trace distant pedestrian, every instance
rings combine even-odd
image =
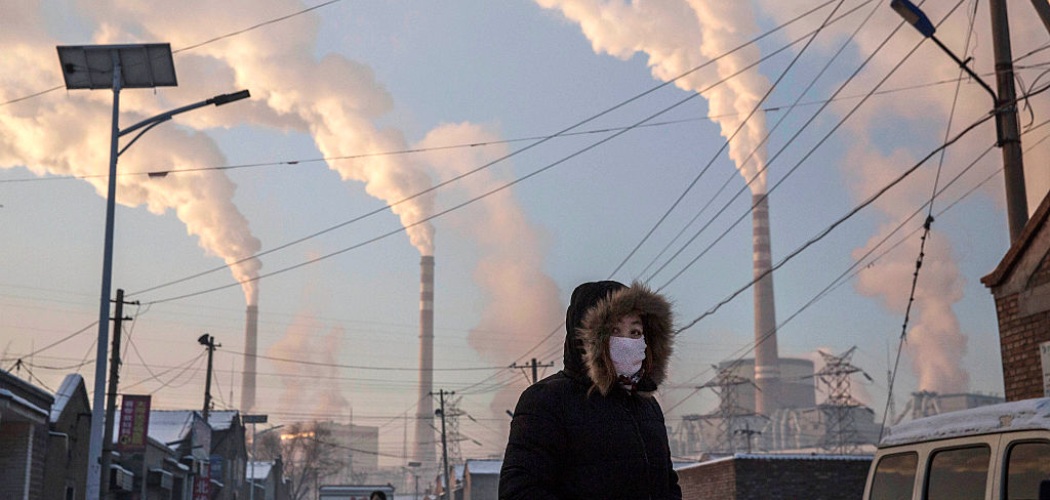
[[[682,493],[672,466],[663,412],[652,394],[666,378],[673,340],[673,318],[669,301],[637,281],[630,287],[614,281],[584,283],[574,290],[567,312],[563,370],[527,388],[520,397],[514,413],[499,482],[499,498],[507,500],[528,499],[681,499]]]

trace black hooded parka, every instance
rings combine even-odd
[[[499,498],[508,500],[575,499],[681,499],[682,495],[671,461],[663,412],[652,394],[665,377],[673,339],[671,307],[665,299],[638,282],[629,287],[613,281],[580,284],[573,293],[567,312],[563,370],[532,385],[523,392],[515,409],[499,482]],[[630,312],[641,316],[647,348],[642,378],[630,392],[617,382],[617,375],[609,353],[609,338],[617,321]]]

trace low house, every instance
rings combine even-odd
[[[468,459],[465,464],[464,471],[463,496],[464,500],[494,500],[498,498],[498,488],[500,471],[502,466],[502,460],[496,459]]]
[[[44,498],[50,499],[83,500],[86,496],[86,481],[91,425],[91,408],[84,380],[80,374],[70,374],[65,377],[56,394],[50,411],[49,424],[50,429],[44,478]]]
[[[44,499],[44,468],[49,438],[50,412],[55,398],[47,392],[5,371],[0,370],[0,499]]]
[[[247,472],[248,483],[255,488],[254,494],[247,497],[259,500],[288,500],[290,491],[283,475],[283,463],[280,457],[272,461],[259,461],[249,462]]]
[[[1041,357],[1050,355],[1050,257],[1050,201],[1050,195],[1043,200],[994,271],[981,279],[982,283],[989,288],[994,296],[998,321],[1005,395],[1008,402],[1045,396],[1050,391],[1044,378]]]

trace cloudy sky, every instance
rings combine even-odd
[[[993,270],[1009,244],[994,123],[985,121],[853,216],[846,215],[989,112],[990,96],[880,1],[745,2],[548,0],[503,2],[328,1],[128,2],[58,1],[5,3],[0,20],[0,355],[3,368],[54,390],[66,373],[81,372],[92,386],[101,268],[112,92],[64,89],[55,45],[168,42],[173,49],[179,87],[121,92],[121,126],[221,93],[250,89],[252,99],[184,114],[146,134],[120,157],[113,285],[129,294],[121,393],[153,394],[157,408],[199,408],[204,384],[203,332],[216,336],[216,407],[238,407],[246,303],[259,306],[259,411],[278,423],[317,418],[380,426],[383,462],[399,463],[412,433],[417,394],[420,255],[436,259],[434,388],[454,391],[469,419],[461,422],[466,457],[501,453],[509,410],[528,379],[511,364],[561,362],[563,310],[574,285],[593,279],[644,280],[673,299],[681,332],[669,382],[659,396],[673,427],[686,415],[712,411],[715,393],[694,389],[715,376],[710,365],[750,355],[753,341],[750,193],[769,192],[780,355],[815,359],[857,347],[852,361],[875,380],[855,379],[856,396],[883,414],[929,201],[936,220],[928,237],[894,392],[899,410],[912,391],[1003,393],[994,303],[979,279]],[[924,6],[945,44],[968,57],[987,81],[994,82],[987,5],[939,0]],[[1050,38],[1027,2],[1010,5],[1020,95],[1043,87]],[[1047,158],[1046,97],[1039,94],[1021,106],[1030,210],[1048,190]]]

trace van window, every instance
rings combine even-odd
[[[915,480],[918,457],[916,453],[910,452],[884,456],[877,464],[871,487],[870,500],[899,500],[912,498]]]
[[[1040,481],[1050,478],[1050,442],[1022,442],[1012,445],[1008,451],[1006,471],[1007,476],[1006,485],[1006,500],[1034,499],[1038,497]]]
[[[927,480],[926,498],[933,500],[961,500],[972,499],[979,500],[984,499],[987,480],[990,455],[990,448],[986,445],[944,450],[935,452],[931,457]]]

